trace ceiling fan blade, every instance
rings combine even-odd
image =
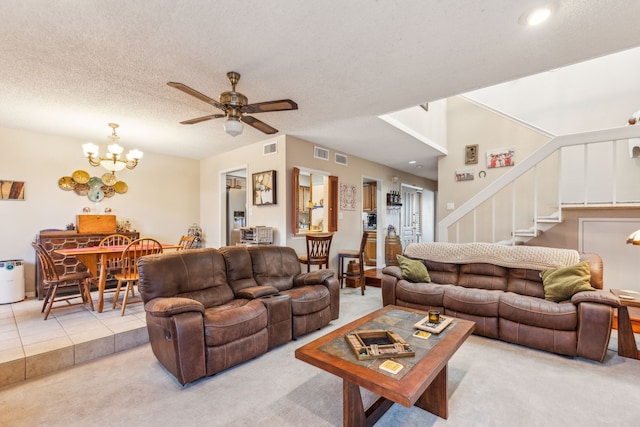
[[[213,99],[181,83],[173,82],[168,82],[167,85],[197,98],[203,101],[220,109],[224,110],[224,105]]]
[[[250,104],[242,107],[240,112],[252,114],[264,112],[278,111],[291,110],[297,110],[299,106],[295,102],[289,99],[284,99],[280,100],[272,101]]]
[[[225,115],[223,114],[212,114],[214,115],[210,115],[192,119],[180,122],[182,124],[190,125],[213,119],[225,117]]]
[[[251,116],[243,115],[241,121],[249,125],[266,134],[274,134],[278,132],[278,130],[263,122]]]

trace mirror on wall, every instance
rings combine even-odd
[[[337,231],[337,177],[324,174],[301,168],[294,168],[292,181],[293,203],[293,226],[294,234],[301,234],[321,232]]]

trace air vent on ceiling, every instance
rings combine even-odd
[[[336,153],[335,154],[335,161],[337,164],[346,165],[344,166],[348,165],[348,156],[342,154]]]
[[[325,160],[329,161],[329,150],[319,147],[314,147],[314,158]]]
[[[263,155],[267,155],[276,154],[277,152],[277,141],[273,141],[275,142],[264,144],[263,147]]]

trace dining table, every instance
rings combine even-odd
[[[102,312],[104,307],[104,292],[106,284],[107,274],[107,267],[109,260],[121,258],[123,250],[129,245],[117,245],[113,246],[96,246],[61,249],[55,249],[53,252],[63,255],[76,257],[98,281],[98,301],[97,308],[98,312]],[[178,249],[181,247],[175,244],[161,243],[163,250],[174,249]]]

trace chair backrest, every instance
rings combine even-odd
[[[125,235],[119,234],[113,234],[103,238],[100,242],[98,246],[114,246],[127,245],[131,242],[131,238]]]
[[[40,262],[42,272],[43,276],[43,282],[55,282],[60,280],[59,275],[55,267],[55,264],[53,260],[42,244],[33,241],[32,245],[35,250],[37,255]]]
[[[362,256],[364,253],[366,244],[368,239],[369,233],[369,231],[364,231],[363,234],[359,250],[359,256]]]
[[[191,236],[183,235],[180,239],[177,250],[181,250],[193,248],[192,247],[195,241],[195,236]]]
[[[307,254],[307,261],[312,264],[315,263],[322,264],[328,262],[329,255],[333,234],[333,233],[328,234],[306,234]]]
[[[120,259],[123,273],[126,277],[134,277],[138,275],[138,269],[137,262],[140,257],[153,254],[159,254],[163,252],[162,245],[154,239],[148,238],[143,238],[132,241],[123,251]]]

